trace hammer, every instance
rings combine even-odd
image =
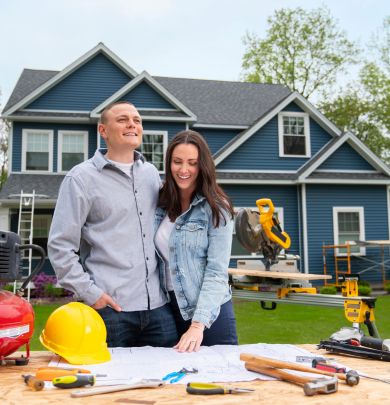
[[[270,367],[261,367],[254,364],[250,362],[246,362],[245,366],[248,370],[256,372],[299,385],[303,385],[303,389],[306,396],[312,396],[318,394],[328,394],[332,393],[337,392],[338,386],[338,381],[337,377],[333,377],[329,379],[325,378],[318,379],[314,379],[289,373],[288,372]]]
[[[301,371],[305,372],[325,375],[333,377],[346,381],[346,384],[350,386],[358,385],[360,379],[358,373],[352,369],[345,374],[328,372],[326,371],[308,367],[298,364],[283,361],[246,353],[242,353],[239,358],[243,361],[250,362],[259,366],[268,366],[276,368],[289,369],[297,371]]]

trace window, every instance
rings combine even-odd
[[[364,219],[364,211],[363,207],[333,207],[334,245],[340,245],[345,244],[350,241],[354,241],[365,240]],[[365,255],[365,248],[357,246],[351,246],[350,250],[351,254],[360,255]],[[347,254],[347,248],[337,249],[337,254],[342,256]]]
[[[58,172],[64,172],[70,170],[74,166],[82,162],[88,158],[88,132],[84,131],[59,131],[58,156]]]
[[[309,119],[308,114],[304,113],[285,112],[279,114],[278,122],[279,128],[279,155],[285,157],[310,157],[311,153],[310,148]]]
[[[164,131],[144,131],[143,136],[141,147],[139,149],[147,161],[155,165],[159,172],[164,172],[164,155],[166,150],[168,134]]]
[[[239,259],[245,258],[262,257],[262,253],[252,253],[247,251],[240,243],[236,235],[235,228],[233,231],[233,235],[231,255],[232,258],[241,258]],[[283,230],[284,230],[284,217],[283,208],[279,207],[274,207],[274,216],[278,219]],[[258,211],[258,207],[249,207],[250,209]],[[235,207],[236,214],[242,207]]]
[[[47,130],[23,130],[22,135],[22,171],[31,171],[48,172],[52,170],[53,131]]]

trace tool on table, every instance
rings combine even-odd
[[[41,380],[31,375],[22,375],[22,377],[27,386],[28,386],[34,391],[39,391],[43,390],[44,386],[44,381]]]
[[[303,386],[304,393],[308,396],[312,396],[318,394],[330,394],[338,391],[338,381],[337,377],[314,379],[311,377],[297,375],[278,369],[271,367],[262,367],[250,362],[246,362],[245,367],[250,371],[252,371],[266,375],[285,381],[293,383],[298,385]]]
[[[16,234],[12,232],[7,232],[2,230],[0,233],[0,255],[1,259],[0,282],[6,282],[23,281],[21,287],[16,290],[16,294],[0,289],[0,364],[4,365],[9,361],[14,361],[15,365],[25,365],[29,363],[30,349],[30,341],[34,332],[34,313],[32,305],[26,300],[23,297],[25,289],[32,279],[42,268],[45,262],[46,255],[44,249],[40,246],[31,244],[25,245],[21,245],[21,238]],[[31,249],[38,253],[39,260],[36,266],[28,277],[24,279],[23,272],[23,262],[22,255],[26,249]],[[25,344],[26,355],[16,356],[10,357],[11,354],[19,350]]]
[[[312,363],[314,359],[315,360],[322,362],[328,362],[326,361],[331,360],[333,359],[328,359],[324,357],[320,356],[307,356],[299,355],[297,356],[295,361],[301,363]]]
[[[337,373],[333,373],[326,371],[308,367],[298,364],[283,361],[260,356],[244,353],[243,352],[240,356],[241,361],[250,362],[257,365],[261,367],[265,366],[277,368],[288,369],[305,372],[325,375],[333,377],[346,381],[347,385],[352,386],[359,384],[359,376],[357,372],[351,369],[347,374]]]
[[[312,367],[317,369],[327,371],[333,373],[341,373],[346,374],[346,372],[347,372],[345,367],[340,367],[335,364],[332,364],[317,360],[318,359],[313,359],[312,363]]]
[[[53,378],[71,375],[78,374],[91,374],[91,371],[83,369],[79,369],[75,368],[70,369],[54,367],[47,367],[43,368],[39,368],[36,372],[36,377],[41,379],[45,381],[51,381],[54,379]],[[104,374],[95,374],[95,377],[105,377],[108,375]]]
[[[103,394],[128,390],[140,388],[153,388],[162,387],[165,383],[164,381],[157,379],[143,379],[131,384],[126,384],[110,386],[95,387],[86,389],[85,390],[75,391],[71,393],[71,397],[83,397]]]
[[[186,390],[188,394],[199,395],[207,395],[226,394],[247,393],[255,391],[254,389],[241,388],[237,387],[225,387],[217,384],[201,383],[192,382],[187,384]]]
[[[95,376],[91,374],[72,374],[74,375],[69,375],[53,378],[52,382],[55,387],[68,389],[69,388],[77,388],[82,387],[87,385],[91,385],[91,386],[95,384],[96,380]]]
[[[320,349],[324,349],[332,353],[341,354],[345,354],[356,357],[363,358],[368,358],[385,361],[390,361],[390,351],[379,350],[362,346],[357,346],[354,344],[340,342],[333,340],[321,340],[317,347]]]
[[[161,379],[164,381],[169,381],[170,384],[180,381],[183,378],[188,374],[193,374],[198,373],[198,371],[195,367],[191,370],[184,368],[181,369],[181,370],[167,374],[166,376]]]

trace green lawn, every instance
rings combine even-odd
[[[279,304],[275,310],[271,311],[261,309],[259,303],[239,301],[234,304],[237,323],[237,327],[240,344],[259,343],[291,343],[295,344],[310,343],[318,343],[322,339],[327,339],[334,332],[343,326],[351,326],[344,316],[344,308],[334,308],[288,304]],[[378,297],[375,310],[376,325],[382,338],[390,338],[390,295]],[[35,305],[34,309],[36,318],[34,336],[31,343],[31,350],[44,350],[43,346],[39,343],[38,337],[49,315],[58,305]],[[364,326],[365,334],[369,333]]]

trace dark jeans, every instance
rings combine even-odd
[[[236,322],[231,299],[223,305],[222,304],[219,315],[209,329],[205,328],[202,346],[223,345],[237,345],[238,341],[236,331]],[[191,320],[186,321],[182,318],[174,292],[170,291],[171,302],[170,303],[175,319],[179,338],[187,331],[191,324]]]
[[[172,347],[178,342],[178,336],[174,318],[169,303],[163,306],[152,310],[125,312],[126,311],[118,312],[109,307],[98,310],[104,321],[107,329],[107,341],[108,347],[137,347],[144,346],[167,347]]]

